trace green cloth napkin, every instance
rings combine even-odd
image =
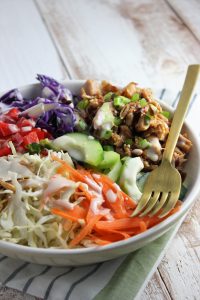
[[[140,249],[128,255],[124,262],[120,266],[117,270],[112,278],[109,282],[93,300],[127,300],[131,300],[135,299],[138,294],[142,292],[148,281],[153,274],[161,260],[167,247],[170,243],[172,239],[175,235],[182,222],[181,220],[169,230],[169,231],[159,238]]]

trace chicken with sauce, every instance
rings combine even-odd
[[[81,93],[82,98],[77,107],[78,111],[83,117],[90,131],[90,134],[97,138],[104,146],[110,146],[123,157],[127,156],[132,157],[138,156],[142,158],[144,163],[145,169],[147,171],[153,170],[159,163],[162,159],[162,155],[170,128],[171,121],[169,112],[164,111],[153,95],[151,90],[138,87],[136,83],[132,82],[123,88],[119,88],[103,80],[101,84],[93,80],[88,80],[82,88]],[[192,144],[185,133],[180,135],[173,157],[173,163],[180,171],[186,159],[187,154],[190,151]],[[80,103],[85,105],[81,107]]]

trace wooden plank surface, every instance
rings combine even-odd
[[[177,89],[181,84],[183,77],[183,73],[189,63],[197,63],[200,59],[199,43],[181,19],[172,11],[167,3],[162,0],[123,1],[111,0],[107,1],[75,0],[77,1],[53,0],[43,0],[37,2],[42,15],[61,54],[66,64],[74,78],[103,78],[126,82],[132,80],[136,80],[142,84],[154,86],[169,86]]]
[[[198,41],[200,41],[200,16],[199,18],[200,10],[200,1],[198,0],[181,0],[181,2],[178,0],[167,0],[167,1],[171,8],[188,28],[191,32],[192,35],[195,36]]]
[[[59,57],[43,22],[33,1],[19,0],[15,1],[11,0],[1,0],[0,3],[0,89],[1,91],[25,84],[32,83],[35,79],[37,73],[48,74],[60,78],[66,76]]]
[[[46,73],[58,78],[69,75],[74,78],[88,78],[111,79],[119,83],[135,80],[144,85],[159,87],[165,86],[172,89],[176,89],[180,86],[187,64],[200,62],[199,25],[199,2],[194,0],[188,1],[182,0],[183,5],[177,0],[157,0],[127,1],[109,0],[105,1],[79,0],[37,0],[35,6],[32,0],[27,1],[23,0],[14,1],[8,0],[1,0],[0,5],[0,55],[0,63],[1,69],[0,76],[1,90],[15,86],[32,82],[36,72]],[[199,262],[200,256],[200,199],[193,208],[172,243],[157,271],[141,296],[140,300],[161,299],[199,299],[200,292],[199,288],[200,274]],[[32,300],[37,298],[23,295],[10,289],[4,290],[0,289],[0,299],[4,300],[14,298],[18,300]],[[51,39],[46,29],[45,25],[49,31]],[[23,26],[26,22],[30,26]]]

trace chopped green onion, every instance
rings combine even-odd
[[[89,102],[88,99],[84,99],[80,101],[79,101],[77,105],[78,108],[82,110],[86,109],[86,107],[87,107]]]
[[[141,149],[145,149],[150,147],[151,144],[145,139],[139,139],[139,146]]]
[[[114,101],[113,103],[115,107],[122,107],[126,104],[127,104],[131,101],[130,99],[123,96],[116,96],[115,98],[114,96]]]
[[[115,117],[114,119],[114,123],[117,127],[118,126],[120,125],[122,121],[120,117]]]
[[[105,95],[104,96],[104,101],[106,102],[111,100],[112,96],[114,93],[113,92],[109,92]]]
[[[83,130],[83,131],[86,130],[87,126],[86,122],[84,120],[80,119],[78,122],[77,127],[78,125],[78,129]]]
[[[109,145],[105,145],[104,147],[103,145],[103,149],[106,151],[114,151],[114,147]]]
[[[111,137],[112,133],[112,131],[110,130],[103,130],[101,133],[101,138],[104,139],[109,139]]]
[[[133,140],[131,139],[126,139],[125,142],[125,144],[130,145],[134,144],[133,143]]]
[[[27,149],[30,154],[39,154],[42,150],[47,149],[51,149],[55,151],[59,151],[58,150],[49,139],[45,138],[47,139],[40,140],[39,143],[32,143],[26,146]]]
[[[144,118],[145,125],[149,125],[151,119],[151,115],[147,113]]]
[[[163,111],[160,113],[168,119],[170,119],[171,115],[170,116],[170,112],[166,111]]]
[[[132,95],[131,101],[135,102],[139,100],[140,96],[139,93],[135,93],[134,95],[133,93],[133,97]]]
[[[39,143],[32,143],[28,145],[27,144],[27,149],[29,153],[34,154],[39,154],[40,152],[43,148]]]
[[[139,102],[139,103],[142,108],[146,106],[147,104],[147,102],[145,98],[142,98]]]

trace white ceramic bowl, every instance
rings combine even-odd
[[[200,189],[199,183],[200,181],[200,170],[199,166],[200,160],[200,150],[197,136],[190,128],[189,124],[184,123],[185,129],[193,143],[193,147],[186,166],[188,190],[182,206],[179,212],[171,216],[159,224],[143,233],[123,241],[116,242],[106,246],[93,248],[77,249],[72,249],[68,250],[64,249],[41,249],[18,245],[3,241],[0,241],[0,253],[15,258],[35,263],[48,265],[65,266],[75,266],[95,263],[112,259],[140,248],[164,234],[167,231],[186,213],[197,197]],[[41,89],[40,84],[33,84],[20,88],[20,90],[26,98],[39,95]],[[63,84],[69,88],[74,94],[78,93],[84,81],[74,80],[66,81]],[[164,108],[172,112],[171,108],[161,103]]]

